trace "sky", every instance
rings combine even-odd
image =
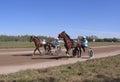
[[[112,37],[120,38],[120,0],[0,0],[0,35],[16,35],[14,36],[21,35],[34,35],[38,36],[38,35],[54,37],[57,38],[58,34],[64,31],[72,38],[76,38],[79,36],[89,36],[94,35],[101,38],[114,38]]]

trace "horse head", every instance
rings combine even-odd
[[[66,36],[66,34],[64,30],[63,33],[62,31],[59,35],[58,33],[58,38],[65,38]]]
[[[58,38],[63,38],[66,39],[64,38],[69,39],[71,40],[70,36],[64,31],[62,32],[59,34],[58,33]]]
[[[32,42],[34,40],[35,36],[33,35],[31,36],[30,37],[30,42]]]

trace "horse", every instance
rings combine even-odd
[[[40,49],[38,48],[43,47],[44,47],[45,52],[48,46],[49,51],[51,51],[51,47],[55,48],[55,46],[50,42],[46,42],[46,44],[43,44],[39,38],[35,36],[30,36],[30,42],[34,41],[32,42],[34,42],[36,48],[34,49],[33,56],[34,56],[37,49],[40,55],[41,55]]]
[[[46,44],[44,44],[45,53],[50,54],[52,55],[51,48],[51,47],[55,48],[55,45],[52,43],[47,41]]]
[[[66,32],[64,31],[59,34],[58,35],[59,40],[61,38],[63,38],[64,42],[64,46],[66,49],[66,55],[69,56],[70,56],[69,51],[74,48],[75,51],[78,51],[78,56],[76,57],[81,57],[81,50],[82,46],[81,41],[79,38],[76,44],[75,44],[68,34],[64,33]],[[75,56],[74,54],[73,57]]]

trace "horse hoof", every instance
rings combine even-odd
[[[65,55],[69,57],[70,56],[68,53]]]

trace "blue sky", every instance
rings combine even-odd
[[[24,34],[33,35],[41,35],[46,36],[57,37],[57,36],[60,32],[65,31],[73,38],[75,38],[79,36],[80,35],[81,36],[88,35],[86,36],[95,35],[102,38],[107,37],[115,37],[120,38],[120,0],[0,0],[0,35],[26,35]]]

